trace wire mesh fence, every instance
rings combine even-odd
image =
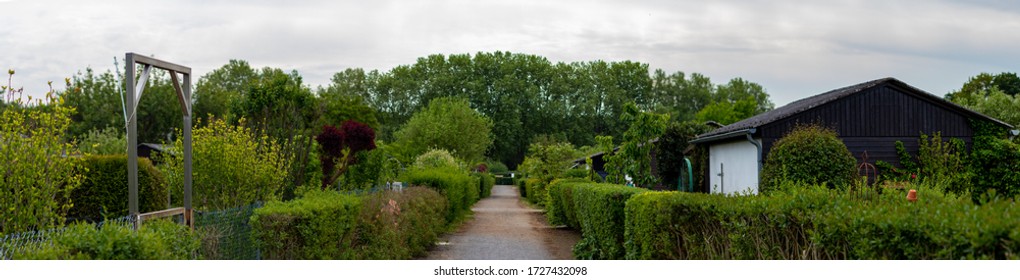
[[[197,211],[195,217],[195,228],[199,233],[202,239],[201,255],[206,259],[233,260],[255,260],[260,259],[260,254],[251,237],[252,229],[250,223],[251,216],[257,208],[261,207],[261,202],[251,205],[215,211]]]
[[[263,206],[262,202],[250,205],[214,211],[195,211],[195,229],[201,238],[200,258],[211,260],[256,260],[261,259],[260,252],[251,236],[252,230],[250,222],[255,210]],[[9,234],[0,237],[0,260],[9,260],[17,258],[25,253],[45,248],[49,246],[54,246],[54,237],[68,230],[67,226],[51,229]],[[369,189],[345,190],[341,192],[353,195],[364,195],[389,190],[399,191],[407,187],[399,182],[392,182]],[[131,218],[126,216],[94,223],[98,229],[106,225],[132,226]],[[179,223],[183,223],[183,217],[179,215],[170,218]]]
[[[26,253],[39,250],[48,246],[53,246],[53,238],[68,230],[67,226],[58,228],[10,234],[0,237],[0,260],[10,260]],[[131,225],[131,220],[126,216],[121,218],[106,220],[101,222],[95,223],[96,228],[100,228],[106,225],[110,225],[127,226]]]

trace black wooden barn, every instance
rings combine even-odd
[[[723,193],[745,189],[757,192],[757,169],[765,158],[776,141],[798,124],[814,123],[833,128],[860,164],[862,155],[867,152],[868,162],[873,164],[879,160],[894,164],[898,163],[895,147],[895,141],[902,141],[909,152],[916,155],[920,133],[929,134],[941,132],[943,139],[958,138],[970,145],[974,132],[970,124],[970,119],[984,119],[1011,129],[1011,125],[964,108],[893,78],[884,78],[834,90],[793,102],[787,105],[717,129],[699,136],[692,142],[709,146],[709,167],[705,189],[710,191],[721,186],[729,187]],[[756,179],[739,181],[734,172],[740,172],[739,177]]]

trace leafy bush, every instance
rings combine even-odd
[[[668,115],[642,111],[631,101],[624,106],[624,112],[620,119],[628,123],[628,128],[623,134],[623,140],[617,152],[606,158],[607,164],[606,171],[610,173],[609,177],[621,178],[627,175],[632,176],[634,185],[650,189],[659,183],[658,177],[651,173],[651,162],[650,158],[653,147],[649,142],[655,138],[661,136],[666,128],[669,119]]]
[[[109,127],[101,130],[92,130],[86,133],[84,137],[79,141],[78,146],[81,152],[88,154],[110,155],[121,154],[126,154],[127,144],[127,140],[122,130],[114,127]]]
[[[333,191],[312,190],[301,198],[286,202],[274,202],[256,210],[251,219],[253,230],[252,236],[261,250],[263,258],[272,259],[406,259],[423,256],[446,228],[447,203],[445,198],[434,190],[421,187],[411,187],[401,191],[382,191],[363,196],[346,195]]]
[[[362,191],[371,189],[378,186],[381,186],[388,182],[395,180],[400,169],[399,163],[395,162],[381,149],[374,150],[357,154],[357,164],[351,166],[337,181],[342,191]]]
[[[418,156],[415,160],[414,167],[423,169],[428,168],[442,168],[455,169],[460,168],[456,160],[449,151],[442,149],[432,149]]]
[[[524,198],[528,198],[526,179],[522,178],[517,178],[515,183],[517,185],[520,197]]]
[[[917,203],[906,202],[903,192],[890,191],[864,198],[822,187],[801,187],[789,192],[776,192],[771,195],[729,197],[720,195],[668,192],[639,194],[628,201],[626,208],[626,245],[627,259],[1020,259],[1020,221],[1013,219],[1020,211],[1012,201],[992,200],[977,206],[967,199],[941,193],[932,187],[921,186]]]
[[[255,210],[251,220],[253,238],[264,259],[356,259],[357,253],[353,247],[357,238],[357,227],[362,204],[361,198],[332,191],[318,191],[307,192],[304,197],[286,202],[269,202],[263,207]]]
[[[325,190],[331,186],[342,175],[353,165],[357,163],[364,156],[358,156],[364,151],[370,151],[376,149],[375,140],[375,132],[371,127],[353,120],[347,120],[338,128],[328,125],[324,126],[321,133],[315,138],[321,149],[319,153],[321,166],[323,174],[321,188]]]
[[[69,210],[67,216],[76,219],[92,221],[100,221],[106,217],[114,218],[128,215],[127,155],[87,156],[84,161],[84,170],[80,170],[86,178],[80,187],[73,190],[71,194],[71,201],[74,205]],[[139,209],[142,213],[167,209],[169,197],[165,177],[145,158],[138,158]]]
[[[935,183],[940,189],[958,194],[970,193],[972,173],[967,172],[967,160],[965,143],[961,140],[954,138],[944,142],[939,131],[930,136],[922,133],[919,142],[919,150],[915,161],[913,156],[908,153],[901,141],[896,141],[895,146],[898,155],[901,169],[881,161],[876,162],[876,166],[879,170],[882,179],[887,180],[917,182],[923,180]]]
[[[546,188],[547,182],[537,178],[529,178],[524,180],[527,196],[528,201],[534,204],[541,206],[545,206],[546,193]]]
[[[528,177],[541,179],[546,182],[550,181],[554,178],[562,176],[569,168],[573,160],[580,156],[577,150],[570,143],[562,142],[556,142],[546,139],[538,139],[528,147],[528,155],[519,167]]]
[[[1002,138],[1006,133],[1005,129],[992,123],[981,121],[971,121],[975,131],[975,136],[973,140],[970,169],[973,174],[973,195],[977,198],[991,191],[1007,197],[1016,197],[1020,192],[1020,145]]]
[[[655,145],[658,176],[664,186],[671,189],[678,185],[678,181],[682,169],[686,170],[685,156],[684,151],[690,146],[689,141],[699,135],[710,131],[711,127],[703,123],[692,121],[678,123],[671,123]],[[693,171],[695,179],[695,185],[702,181],[703,173]],[[693,154],[691,162],[694,166],[693,170],[698,170],[700,161],[694,160]]]
[[[422,187],[410,187],[400,192],[394,191],[379,192],[369,195],[363,199],[361,213],[359,217],[359,227],[358,240],[355,246],[359,259],[409,259],[416,257],[424,256],[445,229],[446,222],[445,217],[448,207],[446,200],[441,194],[434,190]]]
[[[79,260],[154,260],[177,259],[197,259],[200,242],[200,237],[188,228],[165,219],[158,219],[143,223],[139,231],[134,231],[130,223],[107,222],[101,226],[85,223],[76,223],[53,235],[49,242],[43,243],[33,247],[26,251],[17,251],[13,258],[18,259]]]
[[[280,147],[277,142],[263,135],[256,135],[245,127],[243,118],[237,126],[229,125],[222,120],[212,120],[208,126],[193,130],[193,199],[194,207],[200,209],[223,209],[247,205],[260,201],[280,200],[286,181],[287,172],[290,168],[289,163],[280,152]],[[170,186],[173,205],[180,205],[183,191],[183,163],[182,142],[179,137],[170,151],[162,154],[168,157],[160,167]]]
[[[80,170],[82,159],[76,156],[77,150],[70,144],[64,142],[63,137],[71,121],[69,115],[75,112],[73,108],[65,107],[58,100],[45,107],[19,108],[14,105],[7,105],[0,114],[0,159],[3,164],[0,171],[0,234],[46,229],[63,224],[65,213],[72,205],[69,199],[71,192],[80,185],[83,180],[82,175],[74,170]]]
[[[580,179],[572,178],[570,179],[560,179],[554,180],[548,185],[547,189],[546,214],[549,224],[554,225],[566,225],[579,230],[580,226],[577,220],[577,213],[576,213],[573,195],[574,189],[578,186],[593,183],[586,179]]]
[[[493,174],[503,174],[508,172],[509,168],[503,163],[499,161],[495,160],[488,160],[487,159],[486,164],[489,170],[487,171]]]
[[[449,210],[446,216],[448,222],[452,222],[461,218],[467,214],[471,207],[479,198],[479,182],[465,171],[454,169],[433,168],[429,169],[418,169],[416,168],[408,171],[405,175],[405,182],[412,186],[423,186],[432,188],[438,191],[446,197],[449,203]]]
[[[777,141],[769,153],[762,170],[761,181],[763,185],[760,191],[765,192],[773,190],[784,180],[814,184],[826,184],[832,187],[844,187],[855,179],[856,165],[856,160],[837,136],[834,130],[815,125],[798,125],[793,130]]]
[[[577,219],[582,233],[582,239],[574,246],[573,253],[579,259],[621,259],[625,257],[624,240],[624,210],[625,202],[633,195],[647,191],[644,189],[612,184],[593,184],[580,185],[573,189],[574,206],[576,210]]]
[[[565,178],[587,178],[589,171],[584,169],[574,168],[575,169],[570,169],[565,172],[564,173],[562,177]]]
[[[491,196],[492,189],[495,185],[496,179],[494,176],[488,173],[481,173],[475,172],[470,174],[479,180],[479,198],[485,198]]]

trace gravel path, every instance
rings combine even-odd
[[[465,222],[456,232],[442,236],[427,258],[433,260],[527,260],[531,259],[546,260],[573,259],[571,248],[581,238],[579,233],[569,229],[549,227],[541,210],[532,208],[522,202],[516,187],[508,185],[498,185],[493,188],[492,196],[481,200],[472,207],[474,214],[473,219]]]

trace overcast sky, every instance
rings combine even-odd
[[[0,69],[15,69],[14,86],[23,86],[26,92],[40,97],[50,80],[62,88],[64,78],[88,67],[102,71],[113,68],[113,57],[123,58],[125,52],[138,52],[192,67],[196,78],[227,63],[229,59],[245,59],[255,66],[298,70],[310,86],[326,85],[331,74],[352,67],[385,71],[427,55],[506,51],[541,55],[554,62],[632,60],[649,64],[651,69],[703,73],[719,84],[738,76],[765,86],[777,106],[824,91],[882,77],[894,77],[939,96],[959,87],[970,77],[982,72],[1020,72],[1020,3],[1013,1],[657,1],[318,1],[306,0],[276,1],[82,1],[0,0]]]

